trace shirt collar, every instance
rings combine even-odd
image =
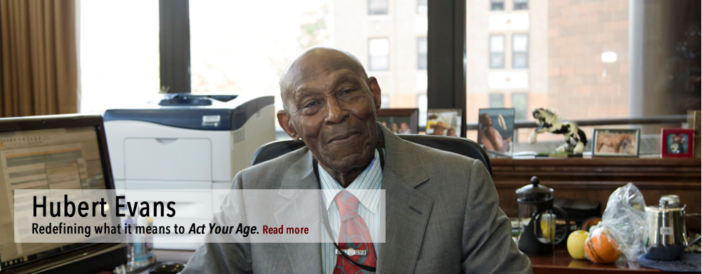
[[[358,198],[361,204],[367,209],[375,214],[377,209],[380,197],[380,192],[382,181],[382,168],[380,164],[378,150],[375,150],[374,158],[366,169],[345,189],[318,163],[318,167],[320,180],[324,202],[328,209],[334,201],[334,199],[339,192],[346,190]]]

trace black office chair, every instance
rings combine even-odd
[[[492,172],[489,157],[485,151],[475,142],[471,140],[463,138],[440,136],[406,134],[396,135],[407,141],[450,152],[465,156],[482,161],[492,176]],[[301,141],[285,140],[269,142],[258,148],[252,157],[251,162],[251,166],[255,165],[262,162],[273,159],[292,151],[296,150],[306,145]]]

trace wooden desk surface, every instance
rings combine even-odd
[[[517,189],[529,183],[532,176],[538,176],[541,184],[554,189],[553,198],[560,198],[595,201],[602,202],[601,210],[605,209],[609,198],[613,191],[629,182],[634,183],[644,196],[647,205],[657,205],[661,195],[675,194],[679,195],[681,203],[687,205],[686,212],[691,213],[701,213],[702,198],[700,175],[702,171],[700,158],[665,158],[661,159],[641,158],[576,158],[556,159],[546,158],[544,159],[491,159],[494,183],[500,198],[500,207],[510,217],[518,217]],[[700,231],[700,224],[699,219],[687,218],[688,229],[695,231]]]
[[[557,246],[552,256],[530,256],[533,268],[534,274],[544,273],[557,274],[564,273],[568,274],[595,273],[599,272],[620,274],[635,273],[674,273],[672,272],[664,272],[657,270],[643,268],[635,269],[618,268],[613,264],[608,264],[598,265],[586,260],[573,260],[568,253],[565,246]],[[155,250],[158,262],[167,262],[186,263],[195,250]]]
[[[553,255],[549,256],[529,256],[532,263],[533,273],[536,274],[544,273],[555,274],[574,274],[597,273],[615,273],[619,274],[652,273],[677,273],[675,272],[664,272],[659,270],[643,268],[635,269],[623,268],[619,268],[614,264],[594,264],[587,260],[576,260],[571,258],[567,251],[566,247],[560,245],[555,248]]]

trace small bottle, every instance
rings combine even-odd
[[[123,212],[121,213],[127,216],[124,220],[124,229],[125,229],[124,233],[126,234],[127,254],[127,260],[128,264],[132,264],[131,263],[133,252],[133,243],[132,234],[128,229],[133,226],[133,221],[130,215],[126,214]]]
[[[133,252],[131,263],[131,269],[141,268],[149,265],[156,261],[153,252],[153,235],[150,233],[146,233],[145,229],[152,226],[153,217],[144,217],[139,214],[136,218],[136,226],[133,231]],[[142,228],[138,231],[142,233],[137,233],[136,227]]]

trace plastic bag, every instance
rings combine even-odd
[[[590,234],[585,243],[594,243],[603,244],[604,241],[616,241],[611,246],[617,247],[623,256],[618,259],[616,264],[621,265],[628,262],[631,265],[637,265],[638,257],[646,252],[645,244],[648,236],[648,230],[646,222],[645,209],[646,205],[642,194],[634,184],[629,183],[614,191],[608,200],[607,206],[604,212],[601,223],[596,226],[591,227]],[[592,257],[592,252],[589,257],[586,251],[586,255],[592,262],[598,259]],[[607,251],[607,245],[605,248],[595,247]],[[598,239],[591,240],[594,236]],[[606,236],[601,235],[605,232]]]

